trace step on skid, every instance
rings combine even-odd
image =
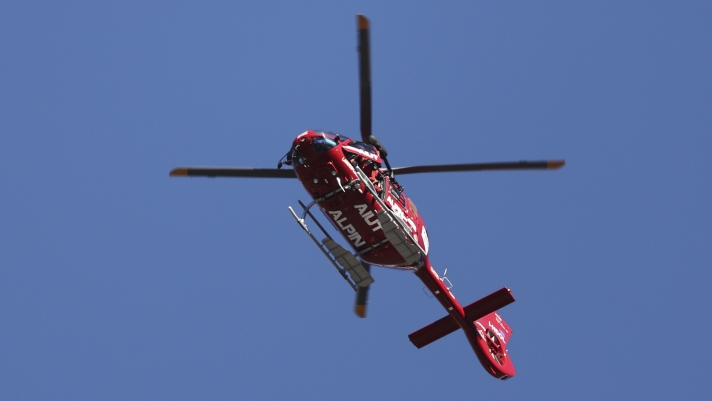
[[[416,243],[414,244],[407,240],[406,236],[403,230],[401,230],[390,215],[391,214],[382,210],[377,213],[377,215],[383,231],[389,241],[406,261],[408,264],[412,264],[420,260],[422,254]]]
[[[375,281],[368,272],[356,258],[356,256],[349,252],[334,241],[309,211],[309,208],[316,202],[312,202],[309,206],[305,206],[300,200],[299,204],[303,207],[304,211],[301,219],[296,213],[291,206],[288,207],[292,215],[301,227],[317,246],[324,255],[353,289],[355,292],[359,286],[366,287]],[[305,221],[306,215],[309,215],[326,237],[320,243],[311,232],[307,226]]]
[[[348,273],[351,279],[355,282],[358,287],[366,287],[375,281],[360,261],[356,259],[355,255],[350,252],[334,241],[331,238],[327,237],[322,240],[322,244],[328,249],[331,255]]]

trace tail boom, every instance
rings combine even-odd
[[[417,348],[421,348],[461,328],[464,332],[479,361],[488,373],[499,379],[505,380],[515,375],[515,369],[507,353],[506,345],[511,335],[512,330],[496,311],[514,301],[511,291],[505,287],[463,308],[454,296],[445,285],[425,257],[426,265],[419,269],[415,273],[449,313],[447,316],[410,334],[409,339]]]

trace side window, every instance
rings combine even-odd
[[[404,197],[401,196],[401,193],[392,186],[390,188],[390,193],[394,199],[395,198],[402,206],[405,206],[405,201]]]
[[[336,146],[336,142],[332,139],[325,137],[320,138],[316,137],[312,139],[312,143],[318,155],[320,155],[326,152]]]
[[[303,164],[304,164],[304,159],[300,151],[299,150],[299,145],[298,145],[293,148],[291,153],[287,159],[289,161],[295,166],[299,166]]]
[[[376,148],[371,145],[361,142],[355,141],[350,144],[350,145],[366,151],[372,153],[377,154]]]
[[[411,212],[417,219],[418,216],[418,210],[416,206],[413,201],[409,198],[408,201],[408,205]]]

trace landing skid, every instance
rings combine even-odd
[[[361,262],[356,259],[356,256],[335,242],[314,217],[309,210],[317,201],[312,202],[309,206],[305,206],[300,200],[299,204],[304,210],[301,219],[295,212],[290,205],[289,209],[292,215],[302,228],[336,269],[352,288],[355,292],[358,287],[366,287],[375,281]],[[326,237],[320,243],[307,227],[305,219],[307,215],[313,220]]]

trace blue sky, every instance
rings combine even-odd
[[[363,2],[123,2],[119,3],[6,1],[0,7],[0,366],[0,398],[9,400],[242,399],[630,399],[706,398],[711,389],[712,347],[706,340],[711,329],[712,181],[708,159],[712,151],[712,7],[709,2]],[[508,347],[519,375],[505,383],[494,380],[483,371],[461,332],[417,350],[406,335],[446,314],[412,274],[377,268],[367,320],[353,315],[353,293],[289,216],[287,207],[308,196],[296,180],[168,179],[169,170],[180,165],[274,166],[304,129],[327,129],[358,137],[358,100],[355,17],[360,12],[371,19],[374,132],[388,149],[393,166],[565,158],[568,164],[560,171],[433,174],[401,178],[429,228],[432,261],[441,273],[446,267],[457,297],[464,305],[506,285],[518,301],[500,311],[515,331]]]

